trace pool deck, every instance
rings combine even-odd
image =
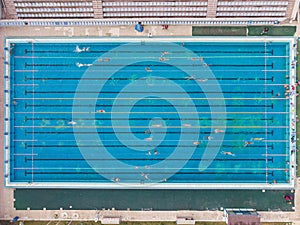
[[[104,217],[121,217],[123,221],[176,221],[177,217],[191,216],[198,221],[224,221],[223,211],[129,211],[107,210],[100,210],[97,215],[97,210],[67,210],[68,218],[61,217],[54,220],[54,214],[57,213],[61,216],[64,211],[54,210],[14,210],[13,189],[4,189],[3,179],[0,179],[0,219],[10,219],[18,215],[21,219],[36,220],[53,220],[60,221],[65,220],[70,221],[74,212],[80,215],[78,220],[89,220],[93,221],[97,217],[100,219]],[[147,36],[148,33],[151,33],[153,37],[158,36],[192,36],[192,26],[170,26],[168,30],[162,30],[160,26],[145,27],[145,31],[141,33],[134,31],[134,27],[118,26],[114,27],[58,27],[29,27],[7,28],[0,28],[0,51],[3,56],[3,50],[4,36],[20,36],[24,37],[41,36],[62,36],[67,37],[78,36],[82,37],[97,36]],[[297,178],[297,187],[295,197],[295,212],[260,212],[262,218],[262,222],[292,222],[297,225],[300,224],[300,178]],[[0,99],[1,121],[3,121],[3,96]],[[3,168],[3,151],[0,154],[0,167]],[[300,36],[300,25],[298,24],[296,36]],[[5,177],[1,168],[0,173],[1,178]],[[3,76],[0,76],[0,83],[3,84]],[[0,138],[0,145],[3,146],[3,138]],[[3,66],[3,59],[1,56],[0,63]],[[3,75],[3,67],[1,66],[0,71]],[[3,135],[3,128],[1,125],[1,131]],[[0,94],[3,95],[3,90]]]

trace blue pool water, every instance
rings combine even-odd
[[[11,106],[10,119],[11,123],[10,182],[43,182],[150,183],[288,183],[290,178],[289,167],[289,102],[286,98],[284,84],[289,84],[289,43],[279,42],[222,42],[197,42],[173,43],[133,42],[129,44],[120,42],[78,43],[16,43],[11,46],[10,58]],[[76,47],[85,51],[76,52]]]

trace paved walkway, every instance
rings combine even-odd
[[[17,215],[22,219],[48,220],[52,219],[59,220],[91,220],[100,219],[106,216],[116,216],[120,217],[125,221],[175,221],[177,217],[192,216],[195,220],[204,221],[224,221],[223,215],[223,211],[177,211],[173,212],[159,211],[133,211],[99,210],[69,210],[65,211],[45,210],[20,210],[16,211],[13,207],[13,189],[7,189],[3,188],[4,184],[2,179],[0,179],[0,218],[5,219],[10,219]],[[63,36],[67,37],[78,36],[84,37],[93,36],[147,36],[148,33],[152,33],[153,36],[192,36],[192,28],[187,26],[170,26],[168,30],[162,30],[160,26],[145,27],[145,33],[138,33],[134,31],[134,27],[120,27],[61,27],[32,27],[10,28],[0,28],[0,52],[3,56],[3,46],[4,36],[20,36],[24,37],[41,36]],[[300,195],[298,188],[296,192],[295,206],[296,212],[261,212],[262,218],[262,222],[272,221],[293,222],[300,225]],[[3,121],[3,96],[0,96],[0,120]],[[3,168],[3,148],[1,148],[0,157],[0,167]],[[2,75],[0,77],[0,82],[3,87],[3,67],[1,66],[0,71]],[[0,146],[4,146],[2,137],[0,140]],[[0,171],[0,177],[4,178],[2,169]],[[3,59],[1,56],[0,61],[0,65],[3,65]],[[1,132],[3,135],[3,127],[1,127]],[[300,179],[298,179],[297,185],[300,183]]]

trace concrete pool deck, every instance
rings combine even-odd
[[[17,215],[22,219],[31,220],[53,220],[57,221],[68,220],[66,221],[74,220],[74,213],[79,213],[79,218],[75,220],[93,220],[97,217],[100,219],[104,217],[120,217],[125,221],[176,221],[177,217],[191,216],[198,221],[224,221],[223,212],[221,211],[168,211],[129,211],[107,210],[100,210],[98,215],[96,210],[67,210],[67,217],[63,210],[14,210],[14,196],[13,189],[4,189],[3,179],[0,179],[0,219],[11,219]],[[120,26],[114,27],[18,27],[0,28],[1,35],[0,38],[0,50],[3,56],[3,45],[5,36],[13,37],[22,36],[22,37],[43,36],[59,36],[68,37],[77,36],[82,37],[99,36],[103,36],[107,37],[112,36],[148,36],[148,33],[151,33],[153,37],[158,36],[192,36],[192,26],[169,26],[168,30],[162,30],[160,26],[145,26],[145,31],[141,33],[134,31],[134,27]],[[260,212],[262,218],[262,222],[293,222],[300,225],[300,191],[297,187],[295,195],[295,212]],[[3,122],[3,96],[1,96],[1,118]],[[3,166],[3,151],[0,160],[0,167]],[[297,36],[300,36],[300,28],[298,24]],[[4,178],[3,170],[0,170],[0,176]],[[58,213],[59,218],[54,218],[55,213]],[[0,64],[3,65],[3,59],[1,56]],[[3,85],[3,76],[1,76],[0,81]],[[1,74],[3,74],[3,67],[0,67]],[[1,138],[0,144],[3,146],[3,139]],[[298,177],[297,184],[300,185],[300,180]],[[3,126],[0,131],[3,133]]]

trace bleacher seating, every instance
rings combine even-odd
[[[149,18],[147,17],[159,18],[163,17],[170,18],[186,17],[197,18],[211,18],[260,17],[275,17],[282,18],[287,17],[291,8],[291,3],[286,0],[267,0],[263,1],[257,0],[218,0],[214,3],[210,2],[214,0],[154,0],[93,0],[14,0],[15,12],[19,19],[50,18],[105,18]]]
[[[216,18],[217,17],[272,17],[285,17],[286,15],[287,8],[288,4],[288,1],[283,1],[279,0],[275,1],[257,1],[253,0],[249,1],[244,1],[238,0],[240,1],[219,0],[217,6]]]
[[[92,0],[88,1],[70,1],[72,0],[62,1],[58,0],[54,1],[47,0],[43,1],[31,0],[16,0],[14,6],[15,4],[16,11],[18,18],[22,19],[31,18],[29,19],[36,18],[94,18],[94,12]]]

